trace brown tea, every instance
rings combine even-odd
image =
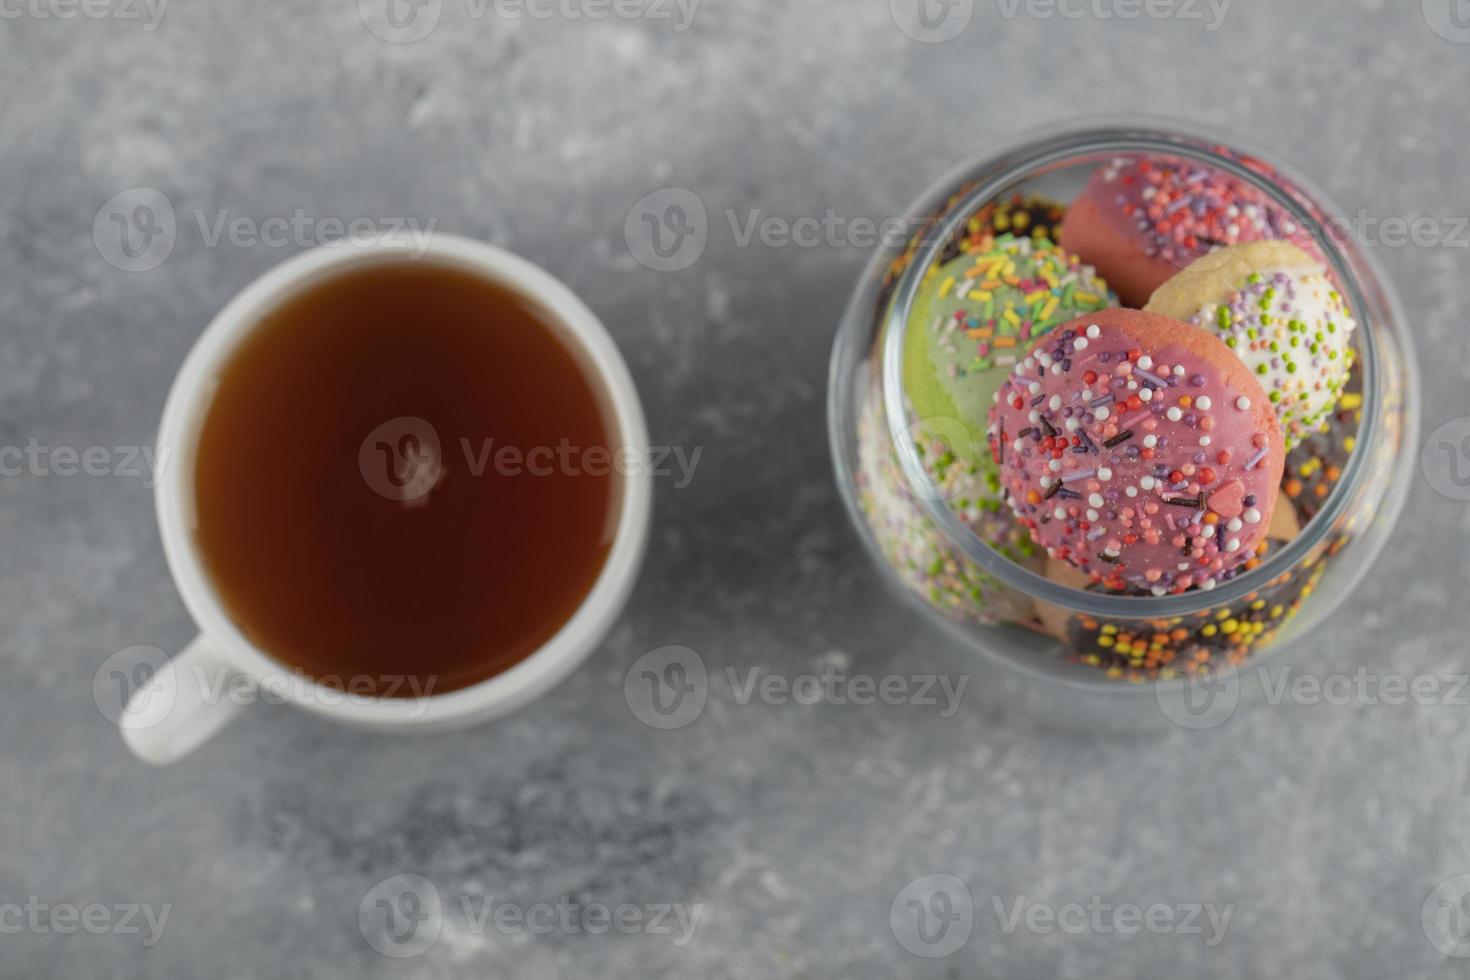
[[[288,299],[246,338],[222,371],[202,428],[195,471],[198,549],[226,610],[252,644],[324,683],[391,697],[463,688],[510,668],[548,641],[575,612],[595,583],[613,542],[620,496],[611,419],[597,385],[551,319],[533,300],[471,272],[423,261],[389,263],[339,274]]]

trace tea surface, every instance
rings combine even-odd
[[[253,644],[324,682],[394,697],[462,688],[506,670],[542,646],[577,610],[602,570],[616,527],[620,484],[603,400],[548,314],[515,291],[449,266],[421,262],[387,264],[341,274],[290,298],[252,333],[226,364],[204,421],[195,469],[198,548],[228,613]]]

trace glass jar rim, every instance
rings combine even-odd
[[[952,188],[978,172],[985,175],[946,207],[944,220],[925,228],[923,240],[897,282],[886,316],[881,380],[887,425],[905,479],[911,487],[933,486],[913,441],[903,382],[903,364],[910,313],[922,282],[952,239],[973,214],[1029,176],[1078,157],[1149,153],[1188,158],[1214,167],[1262,191],[1310,233],[1335,273],[1358,323],[1363,409],[1355,446],[1343,468],[1342,476],[1320,509],[1293,540],[1262,563],[1211,590],[1198,590],[1162,597],[1094,593],[1058,584],[1002,555],[981,538],[936,494],[914,494],[918,505],[963,556],[1006,585],[1073,612],[1101,618],[1170,618],[1187,616],[1232,604],[1258,591],[1307,556],[1339,520],[1364,477],[1367,458],[1381,424],[1380,360],[1375,323],[1358,277],[1366,273],[1389,298],[1388,316],[1398,315],[1392,291],[1382,289],[1383,276],[1370,257],[1356,251],[1362,268],[1355,268],[1324,229],[1321,214],[1336,219],[1342,212],[1316,188],[1270,155],[1238,139],[1168,119],[1141,117],[1119,120],[1076,120],[1025,133],[945,174],[938,186]],[[1292,187],[1292,193],[1247,165],[1244,160],[1261,161]]]

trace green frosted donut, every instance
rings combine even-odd
[[[997,389],[1035,341],[1058,325],[1117,303],[1115,296],[1091,268],[1047,239],[1018,238],[1010,234],[997,237],[991,250],[962,255],[930,272],[919,289],[908,322],[903,370],[905,389],[916,423],[916,438],[941,437],[959,460],[992,477],[981,482],[998,488],[986,444],[988,413]]]

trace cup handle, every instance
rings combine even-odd
[[[123,714],[120,726],[125,744],[139,759],[156,766],[171,765],[200,747],[237,717],[245,705],[227,695],[240,672],[216,653],[207,638],[202,635],[197,637],[178,655],[159,668],[147,684],[134,691]]]

